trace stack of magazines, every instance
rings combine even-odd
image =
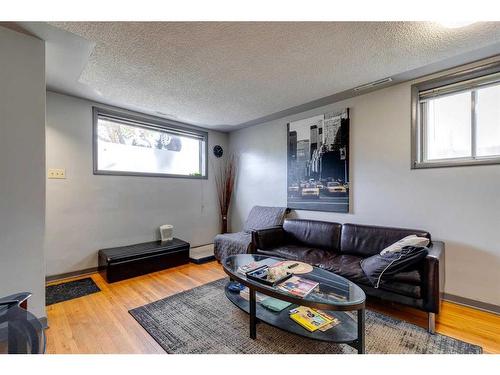
[[[336,318],[329,314],[323,311],[310,308],[308,307],[300,306],[291,310],[290,311],[290,318],[311,332],[318,330],[323,332],[337,325],[340,321]]]

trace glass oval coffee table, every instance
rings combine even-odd
[[[225,288],[225,294],[230,301],[245,312],[249,313],[250,335],[252,339],[256,339],[256,323],[261,321],[291,333],[316,340],[347,344],[356,349],[360,355],[365,353],[365,294],[361,288],[352,282],[340,276],[317,267],[313,267],[311,272],[298,275],[296,276],[318,283],[317,287],[304,297],[294,295],[280,289],[276,286],[269,285],[247,278],[246,274],[241,271],[240,267],[256,262],[269,265],[286,260],[278,258],[252,254],[241,254],[227,257],[222,263],[224,271],[229,275],[230,279],[238,282],[249,288],[249,296],[248,300],[241,296],[239,292],[230,290],[230,281]],[[318,330],[311,332],[307,330],[290,318],[289,311],[298,306],[303,306],[324,311],[338,319],[340,323],[325,331]],[[256,292],[293,304],[280,312],[273,312],[257,303]]]

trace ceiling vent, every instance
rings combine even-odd
[[[393,79],[389,77],[390,78],[387,78],[379,80],[354,88],[354,91],[362,91],[366,90],[389,83],[393,81]]]

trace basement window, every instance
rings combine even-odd
[[[93,135],[94,165],[94,174],[192,178],[207,178],[207,147],[208,133],[194,128],[180,126],[161,119],[129,113],[128,111],[117,111],[94,107]]]
[[[494,63],[489,65],[460,72],[434,80],[420,83],[412,87],[412,136],[413,140],[412,161],[412,168],[425,168],[500,163],[500,63]]]

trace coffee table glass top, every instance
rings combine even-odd
[[[298,297],[280,289],[276,286],[270,286],[254,280],[248,279],[244,273],[238,272],[239,267],[246,265],[253,262],[259,262],[271,265],[283,261],[284,259],[252,254],[241,254],[227,257],[223,262],[224,269],[237,280],[248,286],[253,286],[266,292],[278,299],[282,296],[289,300],[290,297],[315,304],[329,305],[334,309],[345,310],[356,309],[363,305],[366,298],[364,291],[358,286],[345,278],[334,273],[314,266],[312,272],[295,275],[297,276],[320,284],[317,287],[304,297]]]

